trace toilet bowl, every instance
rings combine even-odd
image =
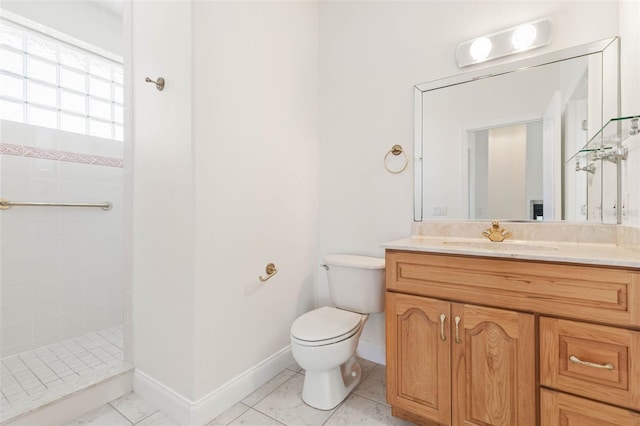
[[[361,368],[355,357],[360,336],[370,313],[381,312],[384,308],[384,259],[349,255],[330,255],[325,258],[332,301],[339,307],[322,307],[304,314],[294,321],[291,327],[291,346],[294,359],[305,371],[302,399],[307,404],[317,409],[330,410],[339,404],[360,382],[362,374]]]

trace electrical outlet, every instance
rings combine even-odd
[[[440,206],[436,207],[433,207],[433,216],[447,216],[447,207],[445,206]]]

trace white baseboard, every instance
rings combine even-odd
[[[265,383],[294,362],[290,347],[288,346],[278,352],[196,401],[191,401],[138,369],[135,370],[133,387],[135,392],[154,406],[162,407],[162,411],[181,425],[199,426],[204,425],[228,409]]]
[[[111,401],[132,391],[132,372],[130,370],[123,373],[105,380],[100,383],[79,391],[66,397],[39,408],[28,414],[2,424],[4,426],[51,426],[65,424],[74,419],[81,416],[86,413],[97,409]]]
[[[365,339],[361,338],[358,345],[357,352],[358,356],[365,359],[379,364],[386,365],[386,350],[385,346]]]

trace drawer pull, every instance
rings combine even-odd
[[[439,318],[440,318],[440,336],[442,341],[446,341],[445,329],[444,324],[446,319],[446,315],[443,313],[441,313]]]
[[[462,343],[459,335],[459,324],[461,320],[461,317],[457,316],[455,318],[455,342],[458,344]]]
[[[580,360],[579,358],[574,355],[570,355],[569,360],[573,363],[580,364],[586,366],[595,368],[611,370],[614,370],[614,365],[611,363],[602,364],[598,364],[590,362]]]

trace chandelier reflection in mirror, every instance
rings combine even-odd
[[[464,67],[537,48],[550,44],[552,37],[552,21],[549,17],[522,24],[511,28],[475,38],[471,40],[460,43],[457,48],[456,55],[457,62],[459,67]]]

